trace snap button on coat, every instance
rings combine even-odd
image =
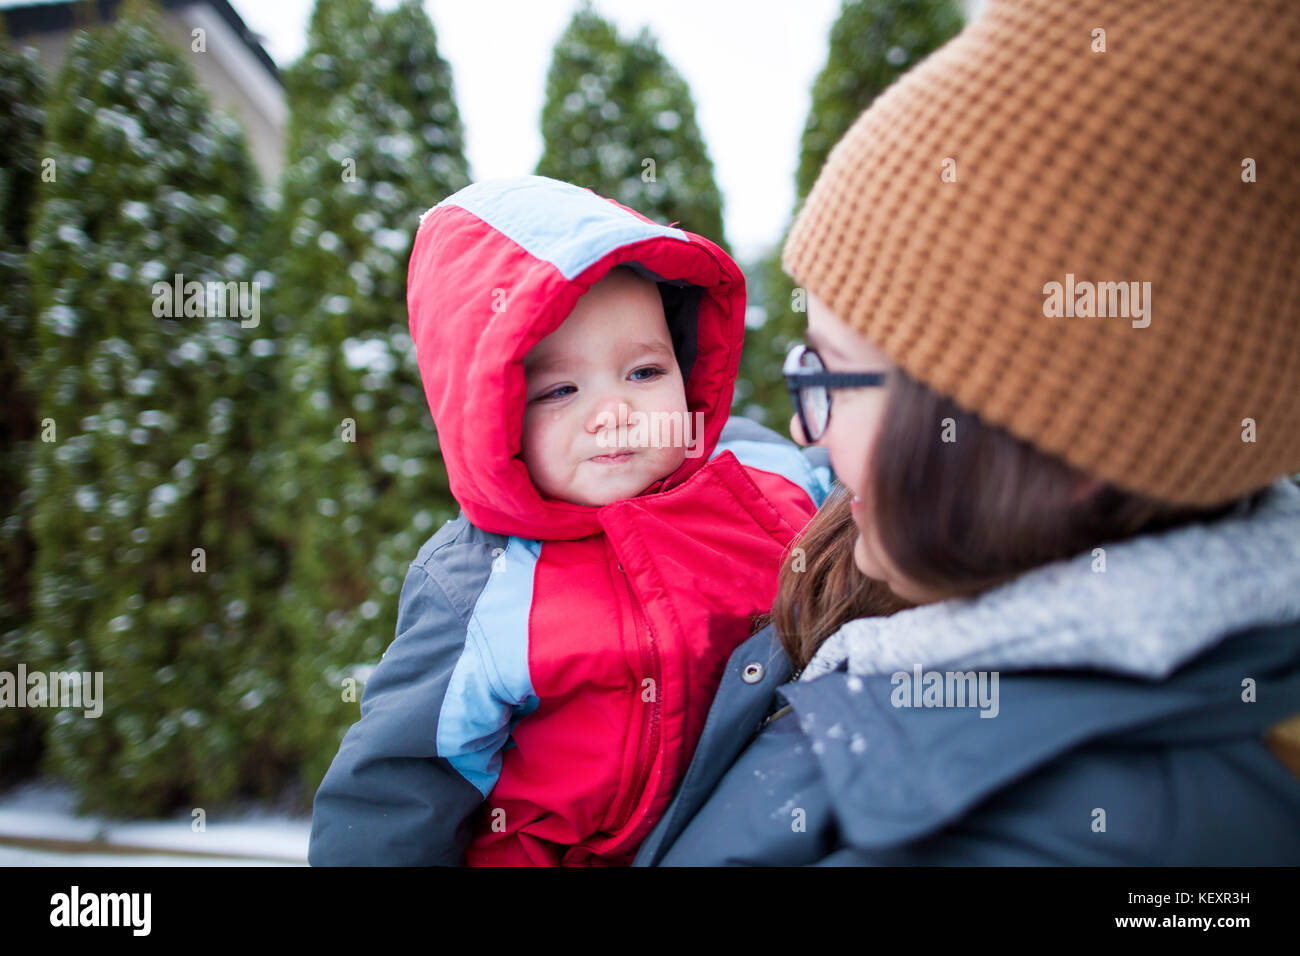
[[[750,684],[756,683],[762,680],[765,670],[762,664],[757,662],[750,662],[743,667],[742,676],[742,680]]]

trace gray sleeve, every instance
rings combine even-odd
[[[471,836],[470,818],[484,799],[483,793],[438,752],[438,724],[453,676],[467,645],[467,624],[434,576],[419,565],[411,567],[402,589],[395,638],[367,681],[361,703],[361,717],[348,731],[315,796],[308,857],[310,865],[460,865]],[[483,747],[495,752],[508,738],[508,707],[494,710],[479,708],[503,725],[483,734]]]
[[[813,445],[801,448],[801,452],[819,487],[813,495],[819,509],[839,481],[833,471],[827,449],[820,446]]]

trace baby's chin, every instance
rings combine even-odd
[[[685,458],[675,462],[657,463],[651,468],[633,466],[621,475],[611,473],[620,466],[587,461],[580,470],[588,472],[573,490],[573,495],[564,497],[574,503],[598,507],[620,500],[637,496],[657,482],[675,472]],[[597,473],[604,471],[612,472],[608,474]]]

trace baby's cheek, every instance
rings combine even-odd
[[[531,472],[542,470],[546,464],[545,453],[548,446],[547,437],[546,416],[530,412],[524,418],[521,440],[521,456]]]
[[[672,445],[658,450],[659,454],[656,461],[657,469],[660,473],[658,477],[666,477],[674,471],[682,464],[686,457],[685,448],[677,445]]]

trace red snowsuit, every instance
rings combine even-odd
[[[432,208],[420,222],[407,277],[410,327],[452,491],[463,511],[427,544],[403,591],[404,606],[433,594],[442,623],[433,634],[410,612],[399,619],[398,641],[423,642],[444,677],[422,686],[421,712],[435,716],[437,748],[427,756],[456,770],[455,786],[479,800],[464,861],[474,864],[626,864],[666,807],[691,756],[730,651],[750,635],[754,617],[770,609],[784,552],[821,503],[829,482],[793,444],[745,420],[735,420],[724,437],[743,342],[745,279],[731,258],[706,238],[662,225],[580,188],[537,176],[475,184]],[[524,354],[565,319],[583,293],[619,263],[634,264],[662,285],[679,358],[689,364],[685,387],[689,411],[704,413],[700,448],[673,473],[636,496],[595,508],[541,497],[519,456],[525,399]],[[383,661],[373,709],[404,706]],[[449,810],[435,822],[454,844],[461,821]]]

